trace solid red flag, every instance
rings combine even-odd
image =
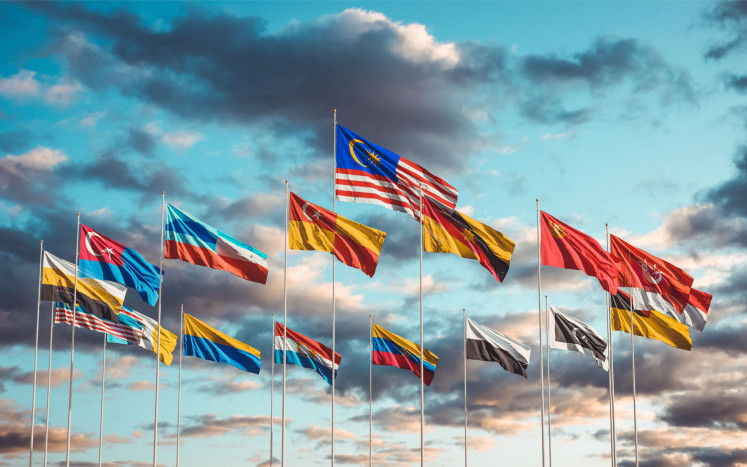
[[[682,313],[689,301],[690,290],[694,279],[682,269],[629,244],[612,234],[610,238],[612,255],[619,263],[620,271],[617,278],[617,285],[621,287],[631,287],[641,289],[647,292],[658,294],[674,306],[678,313]]]
[[[609,253],[604,250],[596,240],[580,231],[561,222],[541,210],[541,261],[543,265],[582,271],[590,276],[598,278],[602,287],[613,295],[617,293],[617,285],[615,281],[619,268]]]

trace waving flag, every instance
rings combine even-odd
[[[411,371],[420,378],[420,359],[421,347],[416,344],[390,332],[378,325],[373,324],[373,364],[393,366]],[[438,361],[438,357],[426,349],[423,349],[423,366],[424,372],[423,376],[424,384],[429,386],[433,378]]]
[[[576,351],[592,357],[596,362],[599,367],[607,371],[609,370],[608,358],[608,343],[600,336],[587,324],[571,316],[562,313],[556,308],[550,305],[549,310],[549,328],[551,331],[550,347],[556,349]]]
[[[158,346],[158,331],[159,327],[157,321],[145,315],[127,307],[122,307],[119,317],[120,319],[120,324],[127,326],[140,333],[139,337],[135,339],[122,338],[111,334],[107,335],[107,342],[121,344],[136,345],[156,353],[156,349]],[[177,344],[177,336],[173,333],[161,327],[160,346],[159,353],[159,360],[169,366],[173,359],[173,353]]]
[[[334,364],[332,360],[332,350],[322,344],[283,326],[282,323],[276,322],[275,327],[274,353],[275,363],[283,364],[283,352],[285,351],[287,363],[301,366],[315,371],[321,375],[327,383],[331,385],[333,369],[336,375],[342,357],[337,353],[334,354]],[[284,329],[287,339],[284,343]]]
[[[159,281],[158,268],[152,264],[148,263],[139,253],[123,245],[100,234],[86,225],[81,225],[80,244],[79,273],[80,277],[88,277],[116,282],[136,289],[144,300],[152,306],[156,305],[158,299]]]
[[[360,269],[369,276],[373,278],[386,233],[355,222],[338,215],[333,212],[306,201],[295,194],[290,192],[289,205],[289,248],[299,250],[316,250],[330,252],[339,260],[349,266]]]
[[[72,325],[74,320],[76,327],[84,328],[114,336],[124,340],[140,340],[143,333],[142,329],[137,329],[125,324],[121,318],[119,323],[97,317],[80,306],[79,304],[76,306],[75,317],[73,317],[72,303],[56,302],[54,319],[55,323],[64,323]]]
[[[618,273],[618,267],[609,253],[604,250],[596,240],[582,232],[559,221],[541,210],[541,217],[540,227],[541,233],[541,265],[579,270],[592,277],[597,277],[603,288],[612,294],[617,293],[617,285],[614,280]]]
[[[526,370],[529,362],[531,351],[530,347],[512,339],[492,329],[477,323],[467,317],[466,336],[466,359],[494,362],[498,362],[503,368],[512,373],[527,377]]]
[[[202,222],[193,216],[168,203],[167,210],[167,219],[165,228],[166,244],[165,258],[172,259],[178,259],[193,264],[227,271],[246,280],[265,284],[268,276],[268,266],[267,255],[256,249]]]
[[[515,243],[491,227],[476,221],[455,210],[450,213],[445,211],[427,199],[424,199],[424,250],[429,252],[442,253],[453,253],[468,259],[477,259],[499,282],[503,281],[508,270]]]
[[[337,125],[335,188],[336,199],[342,201],[377,204],[393,210],[410,213],[415,219],[419,219],[419,210],[420,186],[423,185],[423,195],[450,210],[456,206],[458,191],[444,180],[434,175],[425,169],[386,149],[370,142],[346,128]]]
[[[628,288],[629,292],[632,297],[635,309],[640,310],[655,310],[671,317],[679,322],[695,329],[699,332],[702,332],[707,321],[712,295],[691,287],[687,305],[681,313],[677,311],[673,304],[668,301],[660,294],[646,291],[647,290],[636,288]]]
[[[658,340],[676,348],[690,351],[692,344],[692,340],[689,335],[689,329],[687,325],[679,322],[672,317],[655,310],[642,311],[635,310],[633,316],[633,334],[654,340]],[[631,297],[620,289],[617,294],[612,296],[611,307],[611,330],[631,333],[631,317],[630,313],[631,305]]]
[[[260,352],[252,347],[229,336],[211,327],[190,315],[184,313],[184,345],[183,356],[193,356],[204,359],[234,366],[244,371],[259,374],[260,370]]]

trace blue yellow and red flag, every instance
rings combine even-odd
[[[420,358],[421,348],[420,346],[393,333],[376,324],[373,324],[373,348],[372,354],[373,364],[393,366],[411,371],[420,378]],[[423,349],[423,379],[425,385],[430,385],[433,378],[438,361],[438,357],[427,349]]]

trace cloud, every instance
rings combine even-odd
[[[704,18],[711,24],[725,30],[732,32],[732,37],[726,40],[709,47],[705,54],[705,58],[717,60],[721,59],[735,51],[742,51],[747,43],[747,6],[744,1],[738,0],[717,1],[711,8],[704,13]]]
[[[169,147],[181,150],[185,150],[190,148],[200,141],[204,139],[204,135],[198,132],[191,133],[183,130],[178,130],[169,132],[165,131],[155,122],[151,122],[144,127],[143,131],[155,138],[159,139]]]
[[[264,432],[269,429],[270,417],[265,415],[249,417],[249,416],[233,415],[227,418],[222,419],[213,414],[209,414],[193,417],[191,417],[191,421],[183,425],[181,429],[181,436],[186,437],[208,438],[218,436],[224,436],[232,432],[237,431],[247,434],[252,434],[256,435]],[[286,418],[286,424],[291,423],[292,420]],[[280,422],[276,419],[275,423],[280,426]]]
[[[17,156],[9,154],[4,157],[0,162],[0,183],[2,183],[6,177],[11,176],[28,178],[37,172],[49,171],[60,163],[65,162],[68,158],[62,151],[46,147],[38,147],[28,152]]]
[[[28,70],[20,70],[17,74],[7,78],[0,78],[0,95],[13,98],[21,98],[36,97],[41,94],[41,84],[35,78],[36,72]]]

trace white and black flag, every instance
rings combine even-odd
[[[527,377],[526,371],[531,353],[531,348],[484,326],[478,324],[467,318],[466,335],[466,359],[497,362],[509,372]]]
[[[551,347],[556,349],[576,351],[583,353],[590,356],[596,360],[598,366],[608,371],[608,346],[606,341],[594,331],[591,327],[575,318],[565,315],[551,305],[549,308],[549,327],[551,331],[551,337],[550,341]]]

